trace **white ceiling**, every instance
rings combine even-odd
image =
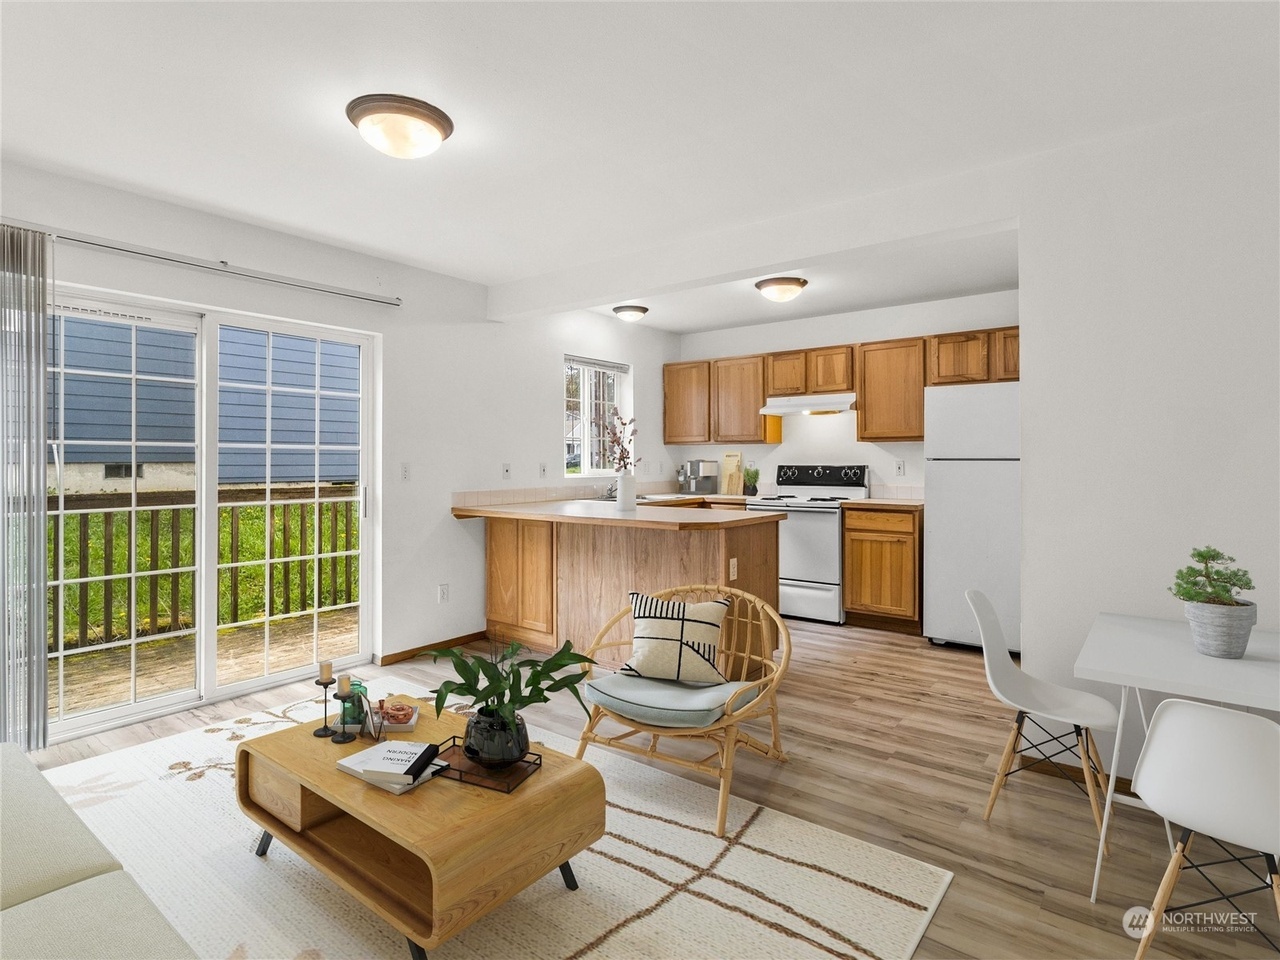
[[[678,334],[832,315],[880,307],[1014,289],[1018,287],[1017,233],[1012,225],[989,225],[957,235],[939,236],[841,251],[810,259],[796,269],[782,268],[628,301],[644,304],[649,310],[642,323]],[[796,299],[781,304],[762,297],[754,285],[757,280],[777,275],[800,276],[810,282]],[[591,308],[596,312],[612,318],[613,303]]]
[[[0,9],[2,157],[491,285],[543,275],[956,172],[1257,96],[1277,56],[1266,4],[1198,3],[311,3],[59,3],[6,1]],[[905,246],[898,265],[871,250],[809,263],[811,286],[793,308],[811,313],[829,269],[871,305],[1008,287],[1008,235]],[[394,161],[367,148],[343,115],[347,100],[371,92],[398,92],[426,99],[450,113],[457,131],[437,154],[418,161]],[[651,323],[674,329],[724,325],[729,306],[708,289],[659,322],[656,297]],[[748,288],[753,310],[780,312]],[[936,279],[972,267],[951,286]],[[880,276],[858,272],[878,261]]]

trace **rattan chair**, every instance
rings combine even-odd
[[[581,688],[592,709],[581,736],[576,756],[581,760],[589,743],[671,763],[718,777],[720,786],[715,835],[724,835],[736,748],[742,744],[773,760],[785,761],[779,734],[776,692],[789,667],[791,651],[790,632],[775,610],[760,597],[717,585],[689,585],[654,593],[655,598],[695,603],[725,598],[731,602],[720,633],[716,665],[729,682],[707,686],[663,680],[640,680],[601,672],[598,666],[583,665],[590,678]],[[604,624],[586,653],[598,661],[620,664],[628,658],[632,641],[630,605]],[[658,750],[661,738],[710,742],[715,752],[698,761]],[[618,684],[619,680],[634,696],[644,721],[624,714],[617,697],[604,697],[592,684]],[[772,727],[771,745],[761,742],[741,728],[746,722],[767,717]],[[620,733],[609,736],[596,731],[606,719],[626,728]],[[674,725],[681,716],[701,714],[706,718],[697,726]],[[643,703],[646,698],[661,700],[661,706]],[[648,735],[648,746],[631,740]],[[654,720],[654,709],[668,713]],[[602,706],[597,699],[607,699],[609,706]],[[679,708],[688,705],[688,714]]]

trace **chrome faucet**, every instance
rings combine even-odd
[[[616,480],[609,484],[601,498],[603,499],[616,499],[617,493],[617,482]]]

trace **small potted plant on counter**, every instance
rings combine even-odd
[[[743,492],[745,496],[756,496],[758,492],[757,485],[760,474],[759,468],[748,467],[743,470]]]
[[[1255,589],[1248,571],[1229,566],[1236,559],[1211,546],[1192,549],[1190,555],[1195,564],[1177,570],[1170,592],[1185,602],[1184,612],[1189,623],[1196,650],[1202,654],[1218,658],[1237,659],[1243,657],[1257,616],[1256,604],[1238,598],[1239,591]]]
[[[462,750],[468,758],[485,767],[496,769],[508,766],[524,757],[529,748],[527,727],[517,711],[534,703],[550,702],[548,694],[567,688],[589,714],[577,687],[588,675],[578,668],[557,678],[556,673],[568,667],[594,663],[592,659],[573,651],[571,642],[567,641],[560,649],[544,660],[532,658],[516,660],[522,645],[514,642],[490,658],[463,653],[454,649],[432,652],[433,659],[449,659],[460,680],[445,681],[437,688],[435,704],[437,717],[442,713],[448,696],[455,693],[473,698],[476,713],[469,717]]]

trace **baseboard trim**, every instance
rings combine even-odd
[[[374,658],[374,662],[381,667],[412,659],[425,652],[455,647],[485,639],[487,635],[485,631],[479,631],[474,633],[468,634],[431,644],[424,645],[380,656]]]
[[[914,620],[874,615],[851,611],[845,611],[845,626],[886,631],[912,636],[922,636],[922,625],[919,619]]]
[[[1084,778],[1082,769],[1073,765],[1056,767],[1043,762],[1036,764],[1033,758],[1021,755],[1018,759],[1018,770],[1050,776],[1062,779],[1069,779],[1083,786]],[[1116,779],[1116,795],[1126,795],[1132,797],[1136,797],[1132,790],[1132,784],[1130,778],[1120,777]]]

